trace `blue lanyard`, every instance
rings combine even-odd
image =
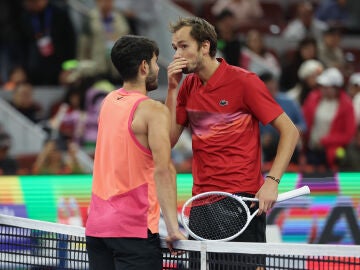
[[[43,31],[40,30],[42,30],[41,27],[39,15],[32,15],[31,19],[32,25],[34,32],[36,38],[39,38],[43,36],[49,36],[50,34],[50,27],[52,16],[52,9],[51,7],[47,7],[45,11],[44,18],[44,24]]]

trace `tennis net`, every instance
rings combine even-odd
[[[336,245],[299,244],[279,243],[263,243],[208,242],[194,241],[179,241],[176,245],[177,254],[171,254],[166,248],[163,241],[163,269],[222,270],[254,269],[258,270],[299,269],[307,269],[360,270],[360,246]],[[83,227],[72,226],[3,215],[0,215],[0,269],[29,269],[33,270],[46,269],[89,269]]]

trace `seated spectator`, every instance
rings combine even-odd
[[[18,168],[18,166],[17,161],[13,158],[9,156],[9,152],[11,145],[11,139],[10,135],[3,131],[0,131],[0,175],[16,175]]]
[[[306,130],[306,125],[300,106],[295,102],[284,94],[279,91],[278,81],[272,73],[268,72],[260,75],[260,79],[263,81],[273,97],[276,101],[283,109],[296,126],[302,135]],[[263,162],[271,162],[275,157],[279,140],[279,132],[270,125],[263,126],[261,123],[260,125],[261,141],[262,145],[263,155]],[[299,144],[296,148],[292,157],[291,162],[298,163],[299,154],[301,145]]]
[[[295,86],[299,81],[298,74],[298,70],[301,64],[305,61],[311,59],[317,59],[317,44],[315,39],[309,37],[305,38],[299,42],[296,49],[293,53],[293,55],[285,55],[285,60],[281,66],[280,87],[281,91],[287,91]]]
[[[19,84],[27,82],[28,79],[27,76],[26,72],[23,67],[17,66],[11,71],[10,72],[8,81],[3,85],[3,89],[6,91],[13,91]]]
[[[345,69],[344,68],[345,62],[345,57],[343,51],[341,47],[341,29],[334,27],[330,27],[325,31],[323,36],[321,40],[319,41],[318,46],[318,59],[327,67],[335,67],[341,70]]]
[[[31,121],[35,123],[38,123],[41,119],[42,121],[42,115],[43,111],[41,105],[34,100],[33,95],[33,88],[31,84],[27,83],[20,83],[13,92],[12,98],[10,102],[11,105]]]
[[[83,173],[82,169],[77,158],[77,152],[78,150],[77,145],[71,142],[64,142],[56,138],[52,138],[46,142],[42,150],[39,154],[35,162],[33,169],[33,174],[76,174]]]
[[[230,11],[235,15],[237,28],[250,25],[257,22],[263,15],[263,11],[260,4],[258,0],[217,0],[213,6],[211,11],[214,17],[218,16],[222,11],[226,9]]]
[[[296,10],[296,18],[288,23],[283,31],[283,37],[289,42],[294,42],[296,43],[307,37],[312,37],[316,39],[320,39],[322,37],[322,33],[328,28],[327,24],[321,21],[314,17],[314,12],[312,3],[309,1],[302,1],[297,4]]]
[[[353,105],[354,107],[356,120],[357,126],[360,126],[360,72],[356,72],[358,73],[353,73],[350,77],[348,83],[348,92],[353,101]]]
[[[157,0],[136,0],[138,1],[130,0],[115,0],[115,7],[123,13],[127,20],[131,29],[131,33],[137,35],[144,35],[148,33],[149,26],[156,20],[159,12]]]
[[[279,78],[280,74],[280,65],[277,59],[274,54],[269,51],[264,42],[262,34],[257,30],[250,30],[246,36],[246,46],[242,49],[240,66],[255,73],[259,75],[263,73],[268,72],[272,73],[275,77]]]
[[[337,150],[337,157],[339,164],[339,169],[342,171],[360,172],[360,127],[358,127],[356,133],[356,134],[351,144],[345,149],[342,148]]]
[[[75,88],[69,88],[62,102],[53,108],[53,112],[50,119],[50,125],[53,130],[57,130],[60,136],[65,139],[75,143],[81,146],[84,131],[85,127],[86,115],[84,105],[84,94],[82,91]]]
[[[104,75],[107,79],[116,84],[121,84],[121,79],[111,61],[110,55],[111,49],[118,38],[122,36],[130,33],[130,28],[126,19],[121,13],[114,8],[114,0],[96,0],[96,7],[91,10],[88,18],[85,22],[81,35],[79,46],[79,60],[93,60],[96,64],[98,75]]]
[[[343,76],[339,70],[335,68],[327,68],[317,79],[320,88],[312,91],[306,99],[302,108],[308,129],[305,138],[305,142],[307,162],[312,165],[317,169],[328,169],[337,170],[336,157],[336,152],[338,148],[345,148],[352,140],[355,134],[356,128],[354,110],[351,99],[343,89],[344,81]]]
[[[319,61],[313,59],[309,59],[302,63],[298,71],[298,75],[299,81],[293,88],[288,91],[287,90],[287,94],[291,99],[295,100],[298,104],[303,105],[304,101],[307,97],[310,92],[317,87],[317,77],[323,72],[324,68],[323,64]]]
[[[223,10],[216,18],[215,26],[218,36],[218,42],[217,44],[219,56],[223,57],[228,63],[235,66],[239,66],[240,55],[242,47],[242,44],[237,36],[235,24],[235,18],[233,13],[228,10]]]
[[[98,117],[100,112],[100,108],[103,100],[107,94],[111,91],[115,89],[115,86],[106,80],[102,80],[97,82],[86,92],[85,101],[86,118],[85,129],[83,139],[84,146],[86,151],[91,155],[94,153],[97,135],[98,129]]]
[[[315,15],[316,13],[316,18],[326,23],[331,26],[345,27],[349,25],[350,21],[350,15],[347,4],[347,0],[324,0],[319,3],[319,4],[318,8],[316,10]]]
[[[22,53],[22,36],[20,20],[21,14],[22,4],[22,0],[14,0],[10,1],[0,1],[0,86],[8,81],[9,81],[9,76],[12,70],[21,63]]]
[[[23,64],[28,75],[29,82],[35,85],[57,85],[62,63],[69,59],[74,59],[76,55],[76,40],[75,29],[67,10],[60,7],[48,0],[24,0],[24,4],[25,8],[23,16],[22,25],[24,29],[24,40],[22,43],[24,55]]]

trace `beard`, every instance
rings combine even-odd
[[[182,69],[182,73],[185,74],[187,74],[192,73],[188,67],[186,67]]]
[[[145,85],[148,92],[155,90],[158,88],[158,80],[157,76],[153,70],[154,69],[150,68],[150,72],[146,78]]]

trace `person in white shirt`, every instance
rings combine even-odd
[[[311,2],[307,1],[303,1],[298,4],[297,9],[297,15],[295,19],[290,22],[285,28],[282,35],[289,41],[294,43],[298,42],[307,36],[311,36],[319,40],[322,36],[322,33],[328,28],[327,24],[319,20],[314,17],[314,11]]]

